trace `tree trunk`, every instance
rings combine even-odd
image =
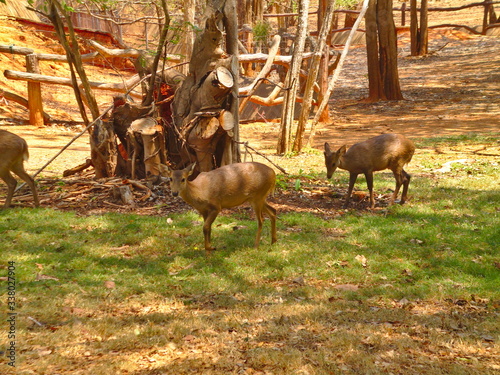
[[[319,86],[318,99],[319,103],[323,100],[323,96],[326,91],[328,87],[328,82],[330,62],[330,48],[327,42],[324,48],[322,57],[321,57],[318,77],[317,81]],[[327,11],[329,0],[321,0],[319,4],[318,11],[319,22],[318,23],[318,28],[321,29],[325,20],[325,14]],[[326,108],[320,113],[320,121],[327,122],[331,120],[329,112],[328,107],[324,107]],[[332,26],[330,26],[328,33],[332,30]],[[332,22],[333,25],[333,19]]]
[[[327,107],[328,101],[331,94],[340,75],[345,59],[347,55],[353,38],[368,8],[369,0],[364,0],[363,4],[357,19],[354,24],[350,32],[346,42],[342,53],[339,59],[334,74],[329,83],[328,88],[323,99],[320,104],[311,125],[311,131],[308,140],[308,146],[311,147],[314,139],[317,125],[320,119],[320,115],[322,110]]]
[[[312,104],[313,96],[313,86],[316,82],[316,81],[320,67],[321,60],[324,55],[327,36],[332,26],[335,2],[335,0],[329,0],[322,24],[320,32],[318,36],[318,44],[312,60],[310,64],[309,73],[306,83],[301,111],[299,118],[293,149],[294,152],[300,152],[302,148],[303,139],[306,126]],[[327,90],[322,90],[320,91],[324,92]]]
[[[368,10],[366,14],[366,32],[369,88],[369,96],[366,101],[372,102],[383,100],[399,100],[403,99],[400,87],[399,81],[397,59],[397,42],[392,10],[392,0],[370,0]]]
[[[370,0],[365,19],[366,27],[366,37],[367,59],[369,86],[369,94],[368,101],[386,100],[381,75],[379,68],[379,60],[378,49],[379,41],[377,21],[377,0]]]
[[[410,31],[411,45],[410,49],[411,53],[411,56],[425,56],[428,52],[428,0],[421,0],[420,21],[420,28],[419,25],[417,5],[417,0],[411,0],[410,7],[411,5],[410,16],[411,14],[410,23]]]
[[[53,24],[58,38],[65,50],[70,68],[72,84],[76,99],[83,119],[86,125],[91,124],[86,114],[85,103],[90,110],[93,120],[96,120],[90,132],[91,157],[95,172],[97,178],[107,177],[113,174],[116,166],[116,148],[114,142],[114,132],[109,128],[105,122],[98,120],[99,116],[99,109],[89,81],[85,71],[79,50],[79,46],[70,16],[62,5],[56,0],[51,0],[50,4],[48,17]],[[68,37],[67,39],[61,15],[65,18],[68,28]],[[77,74],[81,81],[79,85],[77,79]]]
[[[301,0],[299,3],[299,21],[297,35],[295,41],[291,67],[287,75],[285,82],[286,91],[284,96],[284,100],[282,112],[282,119],[279,137],[277,147],[277,154],[283,154],[289,152],[290,148],[292,129],[294,118],[295,103],[299,84],[299,76],[307,33],[308,23],[309,0]]]
[[[192,48],[194,43],[195,37],[194,28],[195,22],[196,0],[186,0],[184,4],[183,12],[185,33],[183,39],[183,54],[186,58],[192,55]],[[182,73],[187,76],[188,73],[188,66],[183,64],[182,69]]]
[[[378,0],[378,4],[377,20],[379,31],[379,49],[381,78],[383,82],[385,95],[388,100],[400,100],[404,99],[401,92],[399,81],[397,58],[397,40],[392,8],[393,4],[392,0]]]
[[[158,44],[157,50],[152,64],[151,69],[149,81],[148,90],[142,102],[143,106],[148,106],[152,104],[153,100],[153,94],[155,90],[156,78],[157,71],[159,62],[162,55],[162,52],[167,42],[167,34],[169,29],[170,23],[170,19],[167,7],[165,0],[161,0],[161,4],[165,18],[163,26],[161,29],[160,38]]]

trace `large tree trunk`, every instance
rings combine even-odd
[[[369,86],[369,96],[366,100],[372,102],[382,100],[399,100],[404,99],[400,89],[397,60],[397,46],[396,33],[392,10],[392,0],[370,0],[368,10],[366,14],[366,32]]]

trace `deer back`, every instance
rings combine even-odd
[[[354,173],[361,173],[377,171],[388,169],[396,169],[401,168],[406,164],[410,162],[415,150],[415,147],[412,141],[401,135],[397,134],[385,134],[369,139],[351,146],[343,156],[340,161],[339,167]]]
[[[241,205],[242,203],[256,199],[264,199],[270,192],[274,190],[275,182],[275,172],[267,166],[260,163],[251,162],[247,163],[238,163],[227,165],[211,171],[200,173],[194,181],[188,182],[191,198],[196,200],[209,201],[222,208],[227,208]]]

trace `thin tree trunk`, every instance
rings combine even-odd
[[[370,0],[364,0],[363,5],[358,16],[358,17],[353,26],[348,37],[334,74],[329,83],[328,89],[324,96],[324,97],[319,106],[311,126],[311,132],[309,136],[307,145],[311,147],[314,140],[317,125],[319,121],[322,112],[327,105],[331,94],[335,88],[335,84],[339,77],[346,57],[348,53],[352,40],[368,8]]]
[[[428,0],[421,0],[420,23],[419,48],[418,52],[420,56],[425,56],[428,52]]]
[[[330,47],[327,43],[324,48],[322,57],[320,63],[318,75],[317,82],[319,86],[318,98],[318,102],[321,102],[326,91],[328,86],[330,69]],[[324,15],[327,10],[329,0],[320,0],[318,7],[318,30],[320,30],[325,19]],[[322,122],[327,122],[331,120],[328,108],[325,108],[321,115],[320,120]],[[330,27],[330,31],[331,31],[333,27]],[[334,21],[336,16],[334,15]],[[333,26],[333,20],[332,23]]]
[[[224,7],[224,25],[226,32],[226,50],[228,54],[232,56],[230,69],[234,79],[234,84],[231,90],[230,99],[230,111],[232,115],[234,123],[233,133],[232,137],[226,137],[226,143],[222,165],[239,162],[241,157],[238,141],[239,143],[239,88],[238,37],[238,27],[236,5],[236,0],[226,0]]]
[[[411,56],[423,56],[427,55],[428,51],[428,0],[421,0],[420,15],[420,24],[419,24],[417,4],[417,0],[411,0],[411,17],[410,24]]]
[[[323,55],[325,49],[327,36],[331,28],[336,0],[329,0],[327,8],[322,22],[322,26],[318,38],[319,42],[310,65],[309,74],[306,83],[302,105],[301,112],[299,118],[293,149],[294,152],[300,152],[302,148],[305,129],[312,105],[313,93],[313,86],[316,82],[321,62],[321,58]]]
[[[417,6],[417,0],[411,0],[410,3],[410,50],[411,56],[418,56],[418,52],[419,48],[418,46],[419,36],[418,17]]]
[[[274,59],[279,49],[281,38],[279,35],[275,35],[271,46],[269,50],[268,58],[264,66],[259,73],[252,83],[249,87],[245,98],[240,102],[239,109],[239,113],[242,113],[246,105],[250,99],[253,94],[261,84],[264,78],[266,78],[270,72],[274,63]]]
[[[184,16],[184,23],[185,33],[184,37],[183,54],[187,60],[192,54],[192,48],[194,41],[195,36],[194,33],[196,0],[186,0],[184,6],[183,12]],[[182,66],[182,74],[187,75],[189,71],[188,64]]]
[[[148,91],[142,103],[143,106],[148,106],[152,104],[153,100],[153,93],[155,89],[156,75],[157,70],[160,59],[162,55],[163,50],[167,41],[167,34],[169,29],[170,23],[170,19],[167,7],[165,0],[161,0],[161,4],[165,18],[165,19],[160,36],[160,38],[157,49],[151,69],[151,75],[149,79]]]
[[[299,4],[299,21],[297,35],[295,42],[291,66],[285,81],[285,86],[287,89],[284,96],[284,102],[282,112],[282,119],[279,137],[277,147],[277,154],[283,154],[290,151],[290,141],[291,131],[294,119],[295,102],[299,85],[299,76],[303,53],[307,34],[308,20],[309,0],[301,0]]]

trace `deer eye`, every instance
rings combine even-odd
[[[186,179],[184,177],[183,179],[182,177],[181,182],[184,183]]]

